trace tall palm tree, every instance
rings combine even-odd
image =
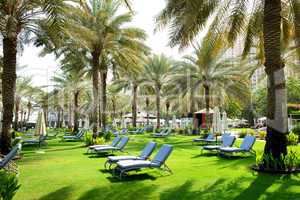
[[[152,55],[154,56],[148,58],[144,67],[143,80],[144,84],[148,86],[151,86],[155,92],[156,97],[157,127],[158,129],[160,126],[160,117],[161,111],[160,113],[161,107],[161,92],[163,88],[168,82],[170,73],[172,69],[173,65],[173,61],[169,58],[162,54],[160,55]]]
[[[80,46],[88,51],[91,57],[91,61],[93,81],[93,104],[94,116],[93,122],[94,124],[93,131],[96,132],[99,119],[98,118],[99,87],[98,86],[100,80],[101,94],[101,101],[102,126],[105,126],[106,120],[106,83],[108,70],[112,63],[113,62],[121,66],[129,67],[131,63],[136,63],[139,59],[139,55],[147,50],[147,48],[142,42],[145,38],[145,33],[141,29],[130,27],[125,27],[123,26],[132,20],[132,13],[127,13],[118,15],[121,5],[125,1],[111,0],[106,1],[98,0],[93,0],[90,4],[85,1],[81,1],[80,6],[73,9],[71,15],[72,19],[69,24],[68,31],[70,37],[80,44]]]
[[[12,1],[8,0],[4,0],[0,2],[0,30],[3,42],[3,72],[2,76],[3,112],[3,124],[0,144],[1,152],[5,154],[8,153],[11,146],[11,139],[10,128],[12,123],[14,104],[16,81],[16,63],[18,47],[16,47],[24,41],[21,40],[22,36],[30,35],[27,33],[35,33],[39,28],[37,17],[41,20],[46,20],[48,25],[52,26],[54,33],[59,31],[58,27],[63,23],[63,21],[60,15],[64,10],[67,5],[64,0],[52,0],[48,1],[40,0],[27,1],[23,0],[16,0]]]
[[[125,71],[120,73],[120,78],[114,81],[114,83],[118,88],[122,88],[126,90],[131,90],[132,92],[132,101],[131,105],[132,109],[132,123],[133,127],[136,127],[137,117],[137,99],[139,86],[142,84],[143,80],[142,75],[141,77],[141,72],[137,72]]]
[[[210,31],[216,32],[223,31],[227,33],[229,42],[233,43],[240,34],[245,34],[245,38],[244,53],[249,52],[253,43],[258,35],[261,40],[259,40],[263,51],[265,70],[268,77],[268,95],[267,136],[265,148],[265,154],[271,154],[276,160],[281,160],[281,154],[285,155],[287,152],[286,133],[288,132],[287,127],[287,108],[284,72],[284,63],[281,57],[281,33],[287,33],[280,27],[285,27],[286,22],[292,21],[294,28],[294,39],[299,43],[299,34],[300,10],[299,1],[295,0],[285,1],[287,0],[275,0],[253,1],[250,2],[245,0],[237,1],[226,0],[208,1],[168,0],[166,6],[157,18],[159,28],[164,27],[170,24],[171,30],[170,44],[173,46],[179,44],[182,48],[189,45],[190,43],[198,34],[206,24],[210,16],[214,16]],[[286,6],[290,7],[291,12],[289,18],[281,17]],[[293,20],[285,20],[291,18]]]
[[[69,123],[71,123],[72,118],[73,120],[74,128],[74,132],[77,132],[79,127],[79,106],[80,108],[79,101],[81,92],[85,86],[86,85],[85,78],[85,71],[76,71],[75,70],[71,71],[65,72],[61,75],[60,75],[53,77],[53,81],[55,84],[56,88],[60,88],[61,90],[65,90],[67,93],[71,95],[69,102],[69,108],[73,108],[75,109],[70,109],[69,115]],[[71,117],[70,116],[73,116],[73,118]]]
[[[212,35],[208,34],[203,40],[201,44],[197,45],[195,51],[194,56],[186,56],[183,62],[179,62],[174,70],[174,75],[171,81],[176,88],[182,91],[191,91],[192,95],[199,93],[201,86],[204,91],[204,95],[207,120],[207,125],[210,126],[209,112],[211,105],[211,101],[214,97],[215,100],[220,99],[226,99],[229,97],[239,99],[247,94],[249,81],[249,76],[253,68],[246,66],[240,68],[240,62],[234,62],[235,58],[226,58],[225,54],[227,49],[221,34],[216,40]]]
[[[15,115],[14,128],[16,131],[19,127],[19,113],[22,100],[24,101],[24,98],[29,97],[31,93],[33,87],[31,81],[32,81],[31,77],[18,77],[16,84],[15,104]]]

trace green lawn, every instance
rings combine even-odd
[[[182,200],[186,199],[191,200],[201,199],[210,200],[233,199],[240,200],[273,199],[284,200],[282,199],[293,200],[300,199],[300,175],[277,175],[259,174],[249,169],[250,165],[255,163],[255,158],[253,157],[230,159],[221,158],[214,155],[200,155],[199,146],[192,146],[191,141],[194,137],[184,136],[172,136],[165,139],[155,139],[160,144],[166,143],[174,145],[174,150],[167,162],[175,174],[171,175],[157,170],[145,170],[133,175],[122,181],[112,178],[111,174],[103,170],[103,165],[105,161],[105,157],[91,157],[85,154],[86,150],[81,143],[65,142],[58,140],[52,140],[48,141],[48,145],[41,149],[44,153],[33,147],[28,147],[23,149],[23,159],[19,161],[20,173],[19,178],[21,187],[17,194],[15,199],[22,200],[38,199],[45,200],[57,200],[78,199],[82,200],[101,199],[117,200],[124,199],[137,200],[151,199],[174,200]],[[153,139],[146,136],[131,136],[127,151],[138,154],[145,144],[149,141]],[[265,143],[258,141],[255,146],[255,150],[262,150]]]

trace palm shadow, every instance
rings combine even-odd
[[[42,197],[38,200],[64,200],[68,199],[68,198],[71,194],[73,190],[74,189],[70,186],[65,186],[67,187],[63,187]]]

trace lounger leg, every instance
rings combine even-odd
[[[172,170],[165,164],[164,165],[164,170],[170,173],[171,174],[173,174]]]
[[[107,169],[107,165],[109,161],[107,160],[104,164],[104,168]]]

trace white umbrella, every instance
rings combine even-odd
[[[89,118],[87,116],[84,121],[84,128],[88,130],[89,128]]]
[[[213,133],[218,132],[218,119],[216,118],[218,118],[217,114],[218,116],[219,110],[216,106],[213,111],[213,115],[212,126]]]
[[[177,126],[176,120],[176,116],[174,114],[172,121],[172,127],[174,130]]]
[[[36,124],[36,135],[39,136],[46,136],[47,132],[46,134],[46,127],[44,115],[43,111],[40,111],[38,115],[37,121]]]
[[[224,133],[227,129],[228,131],[228,122],[227,113],[224,111],[222,115],[222,130]]]
[[[217,125],[216,130],[219,134],[220,133],[222,132],[222,127],[221,114],[218,108],[217,107],[216,120],[217,124],[216,122]]]

